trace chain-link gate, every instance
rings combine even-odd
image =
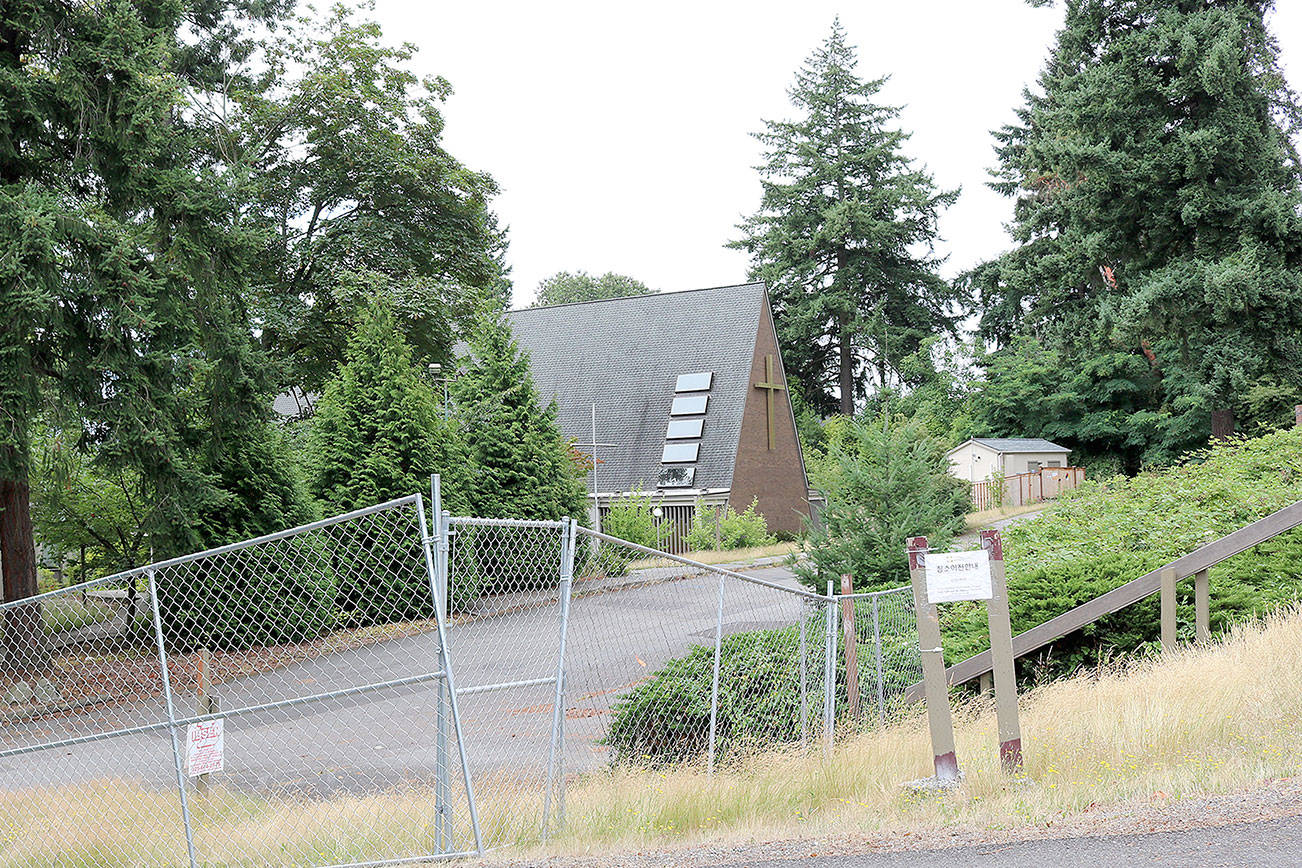
[[[456,518],[440,511],[437,484],[428,523],[422,498],[408,497],[285,532],[153,565],[0,607],[7,629],[42,615],[78,625],[50,633],[28,669],[0,673],[0,824],[0,864],[249,865],[375,865],[471,854],[502,845],[535,843],[564,828],[566,782],[615,768],[698,762],[707,770],[774,748],[830,749],[834,736],[889,720],[919,665],[909,589],[842,596],[813,594],[777,565],[740,571],[699,563],[582,528],[574,522]],[[204,773],[188,739],[212,739],[221,723],[223,768]]]
[[[106,616],[66,634],[30,642],[31,664],[12,666],[3,675],[7,703],[0,729],[0,810],[7,835],[0,848],[3,864],[224,865],[373,863],[477,851],[473,795],[462,756],[436,752],[434,734],[442,724],[455,734],[460,725],[454,678],[446,656],[446,625],[436,600],[434,562],[421,497],[411,496],[285,532],[159,563],[0,607],[8,624],[14,611],[80,610]],[[220,755],[221,770],[205,770]]]

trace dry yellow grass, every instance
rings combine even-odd
[[[843,831],[916,830],[962,823],[990,829],[1048,823],[1091,806],[1229,791],[1255,782],[1298,774],[1302,765],[1302,611],[1296,609],[1234,631],[1221,645],[1181,651],[1132,668],[1050,684],[1024,697],[1022,723],[1027,765],[1023,777],[1012,782],[998,770],[994,716],[983,701],[958,710],[957,749],[967,778],[958,792],[928,796],[908,795],[899,783],[930,773],[930,751],[922,718],[845,741],[826,762],[818,752],[776,751],[735,763],[710,777],[701,768],[611,770],[570,780],[566,803],[567,829],[548,844],[550,852],[599,853],[712,839],[772,838]],[[328,800],[266,800],[219,790],[194,803],[201,846],[210,862],[225,865],[261,865],[303,861],[337,862],[425,851],[433,845],[433,810],[428,794],[416,791]],[[0,795],[0,865],[183,864],[176,795],[118,780]],[[537,787],[502,800],[508,780],[476,781],[484,824],[495,839],[527,847],[538,812]]]
[[[899,784],[930,773],[930,750],[922,717],[839,744],[831,760],[785,751],[752,758],[711,778],[700,769],[615,771],[571,786],[567,802],[568,832],[554,843],[573,852],[600,852],[714,838],[769,838],[842,831],[921,830],[964,822],[981,827],[1004,828],[1046,823],[1094,805],[1226,791],[1256,782],[1299,773],[1302,761],[1302,612],[1295,610],[1237,630],[1220,646],[1187,649],[1130,669],[1077,678],[1045,686],[1024,697],[1022,723],[1026,760],[1024,776],[1012,782],[999,771],[994,713],[986,702],[960,709],[956,722],[958,752],[966,777],[959,792],[930,796],[907,795]]]

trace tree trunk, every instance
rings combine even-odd
[[[1221,440],[1234,436],[1236,429],[1236,424],[1233,410],[1227,409],[1213,410],[1211,414],[1211,436],[1213,440]]]
[[[30,490],[26,471],[20,469],[11,475],[15,478],[0,478],[0,570],[3,574],[3,594],[6,603],[30,597],[37,593],[37,577],[33,535],[30,511]],[[3,630],[0,665],[8,671],[43,671],[50,666],[39,602],[4,608],[0,626]],[[0,447],[8,454],[3,459],[12,459],[14,447]],[[3,465],[22,467],[21,461],[0,461]]]
[[[842,313],[838,316],[839,338],[839,370],[840,412],[848,417],[854,414],[854,381],[853,358],[850,330],[850,314]],[[836,250],[836,278],[846,279],[848,266],[848,249],[843,245]]]
[[[854,393],[853,358],[848,318],[842,316],[839,322],[840,337],[839,356],[839,372],[840,412],[845,415],[852,416],[854,412]]]

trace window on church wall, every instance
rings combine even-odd
[[[670,416],[695,415],[705,414],[708,403],[708,395],[700,394],[698,395],[683,395],[674,398],[670,412]]]
[[[665,444],[662,454],[662,463],[672,463],[695,462],[698,456],[699,443],[691,442],[673,442]]]
[[[703,419],[678,419],[669,421],[666,436],[666,440],[697,438],[702,437],[703,425]]]
[[[708,391],[712,385],[712,371],[682,374],[677,377],[675,392],[689,392]]]

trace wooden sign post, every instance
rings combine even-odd
[[[852,577],[848,574],[843,574],[841,578],[843,639],[845,652],[847,695],[848,699],[847,712],[850,720],[858,720],[860,711],[859,671],[857,661],[857,642],[855,620],[855,600],[849,596],[852,592]]]
[[[949,702],[938,617],[935,605],[929,601],[925,574],[927,549],[927,538],[919,536],[909,539],[907,546],[910,576],[916,611],[926,705],[934,758],[935,784],[942,786],[953,786],[961,779],[956,755],[952,716]]]
[[[992,594],[987,603],[987,608],[1001,763],[1005,773],[1016,774],[1022,769],[1022,752],[1009,606],[1001,537],[998,530],[990,529],[981,532],[981,546],[989,556]]]

